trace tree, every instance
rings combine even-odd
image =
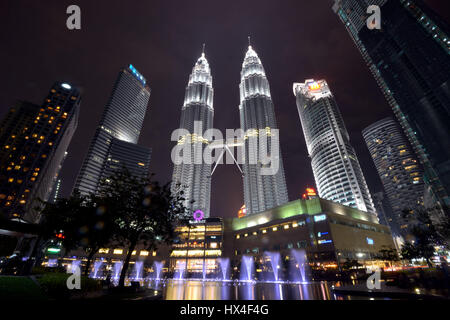
[[[123,168],[101,183],[101,193],[106,202],[106,207],[114,212],[116,219],[116,223],[117,229],[113,239],[121,245],[129,247],[122,269],[119,282],[120,287],[124,287],[125,279],[132,253],[138,244],[142,244],[149,250],[154,250],[159,245],[163,243],[171,243],[175,237],[175,223],[187,219],[186,210],[183,204],[185,199],[182,197],[183,191],[172,193],[168,184],[162,186],[156,181],[152,180],[153,176],[147,177],[140,177],[134,176],[125,168]]]
[[[375,257],[375,258],[380,260],[392,262],[400,260],[399,259],[398,254],[396,250],[386,246],[382,246],[382,248]]]
[[[357,260],[353,259],[351,259],[347,258],[345,262],[342,265],[342,269],[347,271],[355,267],[356,268],[358,268],[362,266]]]
[[[54,238],[56,233],[60,234],[59,239],[67,252],[77,248],[81,248],[87,253],[87,262],[84,273],[87,276],[89,272],[92,259],[99,249],[108,245],[116,230],[114,212],[106,207],[104,199],[93,194],[87,195],[81,195],[77,189],[68,199],[58,199],[56,203],[46,203],[43,212],[42,234],[44,239]]]
[[[449,233],[448,227],[450,226],[449,216],[447,207],[444,207],[444,214],[438,216],[436,215],[437,209],[433,208],[422,210],[418,210],[413,214],[411,214],[412,210],[406,210],[403,212],[403,216],[410,225],[410,230],[411,234],[414,238],[414,242],[407,242],[402,246],[401,253],[403,258],[409,260],[422,258],[426,260],[428,266],[432,266],[431,258],[434,256],[435,246],[440,246],[449,247],[448,239]]]

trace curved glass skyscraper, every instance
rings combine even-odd
[[[311,79],[301,83],[294,83],[293,89],[296,97],[298,110],[315,179],[320,197],[368,212],[375,213],[373,202],[354,149],[351,145],[349,136],[337,104],[325,80],[315,81]]]
[[[389,117],[374,123],[362,131],[362,133],[373,160],[381,181],[394,214],[393,221],[396,225],[391,227],[391,229],[403,235],[407,232],[408,226],[405,219],[403,219],[403,210],[419,210],[423,209],[425,188],[423,181],[423,170],[407,139],[398,123],[393,119]]]
[[[190,76],[186,90],[184,103],[182,107],[180,125],[180,129],[184,129],[186,133],[179,137],[178,145],[182,150],[180,155],[183,159],[182,163],[174,165],[172,181],[172,191],[179,187],[183,188],[186,207],[191,213],[198,210],[203,211],[205,217],[209,217],[210,207],[211,171],[211,165],[206,163],[203,158],[203,151],[210,142],[202,136],[204,131],[212,128],[214,112],[213,105],[213,94],[212,79],[210,67],[204,53],[201,56],[197,61]]]
[[[281,153],[278,147],[278,154],[270,154],[271,160],[270,166],[275,164],[278,169],[275,174],[265,175],[260,173],[265,165],[261,162],[259,149],[261,141],[257,144],[251,143],[252,137],[257,137],[260,139],[268,139],[264,145],[270,148],[272,143],[279,143],[278,139],[271,139],[272,132],[277,128],[273,102],[271,96],[269,84],[262,64],[256,52],[249,46],[242,65],[240,89],[240,103],[239,108],[241,129],[245,132],[244,141],[244,150],[243,154],[244,158],[243,170],[244,192],[244,200],[248,214],[258,213],[281,205],[288,202],[288,196]]]

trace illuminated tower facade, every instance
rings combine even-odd
[[[252,214],[264,211],[281,205],[288,202],[288,196],[280,147],[276,154],[271,154],[271,164],[279,168],[274,174],[261,174],[263,169],[267,164],[261,163],[260,151],[268,151],[272,143],[279,143],[279,139],[270,139],[273,132],[278,129],[269,85],[264,68],[256,52],[249,46],[242,65],[240,88],[240,103],[239,107],[241,128],[245,133],[243,147],[243,172],[244,198],[247,214]],[[257,150],[262,146],[258,143],[252,143],[251,140],[255,137],[259,139],[267,139],[266,144],[268,150]]]
[[[392,222],[398,225],[391,228],[394,230],[399,230],[402,235],[407,234],[407,223],[403,217],[403,210],[424,210],[424,201],[425,187],[423,181],[423,170],[416,156],[403,133],[402,129],[394,119],[390,118],[386,118],[374,123],[362,131],[365,141],[373,160],[394,215]]]
[[[99,192],[100,182],[109,177],[115,170],[119,170],[125,167],[135,176],[148,176],[151,154],[151,149],[141,146],[137,144],[145,116],[150,95],[150,88],[146,84],[146,80],[136,69],[132,64],[120,71],[105,109],[78,176],[75,187],[82,194],[95,193]]]
[[[3,120],[0,127],[0,208],[6,218],[35,223],[39,221],[39,209],[43,205],[36,199],[48,200],[53,189],[68,147],[78,124],[78,117],[81,98],[79,90],[66,83],[55,82],[41,106],[21,101],[11,108]]]
[[[424,169],[424,181],[429,188],[435,202],[450,205],[450,89],[450,30],[447,24],[420,0],[335,0],[333,9],[344,25],[360,52],[397,118]],[[368,5],[379,5],[381,14],[381,30],[366,28],[366,21],[369,16],[366,12]]]
[[[315,81],[311,79],[301,83],[294,83],[293,87],[303,131],[316,183],[320,197],[329,200],[364,211],[375,214],[373,202],[354,149],[351,145],[349,136],[337,104],[325,80]]]
[[[184,193],[183,196],[186,200],[185,205],[188,211],[192,213],[200,209],[204,213],[204,217],[209,217],[210,211],[211,171],[211,164],[204,163],[203,152],[210,142],[202,136],[204,131],[212,128],[214,112],[213,105],[213,92],[212,79],[210,67],[204,53],[201,56],[197,61],[194,66],[186,89],[184,102],[181,112],[180,129],[185,131],[178,141],[178,146],[182,148],[180,155],[183,159],[183,163],[175,164],[172,179],[172,191],[182,188]]]

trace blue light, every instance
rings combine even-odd
[[[318,234],[318,237],[321,237],[322,235],[326,235],[329,233],[327,232],[318,232],[317,236]]]
[[[366,240],[369,245],[374,245],[374,240],[370,238],[367,237]]]
[[[318,215],[314,216],[314,222],[318,222],[326,220],[326,215],[324,214],[320,215]]]
[[[323,244],[332,243],[332,240],[318,240],[318,244]]]

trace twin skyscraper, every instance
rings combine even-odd
[[[279,147],[276,154],[271,156],[271,162],[277,161],[278,169],[271,175],[261,174],[261,169],[266,165],[258,161],[250,161],[258,158],[258,145],[251,143],[251,136],[265,136],[269,137],[271,132],[278,130],[268,81],[261,61],[253,48],[249,46],[244,59],[241,72],[240,95],[240,103],[239,107],[241,128],[245,134],[237,144],[242,148],[244,196],[245,205],[248,214],[264,211],[288,202],[288,196],[281,154]],[[208,145],[214,142],[194,133],[194,124],[200,122],[204,131],[213,128],[214,111],[213,106],[213,90],[211,70],[204,53],[197,61],[190,76],[181,113],[180,129],[185,129],[191,133],[180,137],[178,144],[183,146],[183,150],[191,149],[189,157],[202,156],[204,152],[195,152],[195,150],[203,151]],[[193,159],[175,165],[172,180],[173,188],[183,187],[186,206],[190,212],[201,210],[207,218],[210,214],[211,164]]]

